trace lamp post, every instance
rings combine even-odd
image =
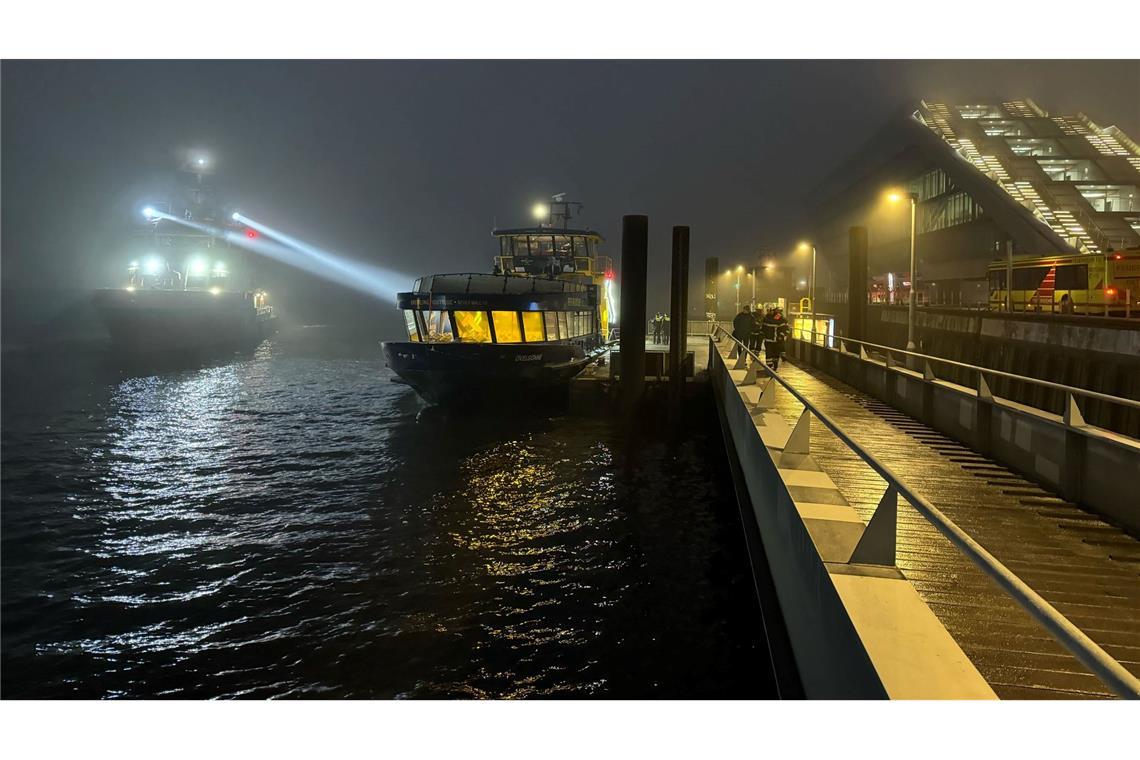
[[[815,292],[816,280],[816,265],[817,251],[814,243],[802,242],[799,246],[800,250],[806,253],[809,248],[811,252],[811,262],[810,277],[808,285],[808,295],[811,307],[811,312],[814,316],[816,305],[816,296]]]
[[[916,215],[917,193],[904,193],[896,191],[888,194],[888,199],[894,202],[900,202],[904,196],[909,198],[910,206],[910,285],[908,301],[908,335],[906,351],[915,351],[916,347],[915,339],[915,324],[916,290],[917,285],[916,276]]]
[[[740,300],[741,274],[743,273],[744,269],[743,265],[738,265],[736,272],[736,282],[735,286],[736,292],[736,310],[738,314],[740,311]]]

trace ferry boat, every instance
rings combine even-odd
[[[411,291],[397,293],[397,304],[404,314],[408,340],[381,343],[387,366],[429,403],[451,405],[485,401],[494,398],[520,400],[526,393],[542,393],[561,387],[604,354],[613,317],[613,262],[598,252],[604,238],[594,230],[570,228],[571,211],[582,206],[559,195],[535,208],[547,220],[532,227],[492,230],[499,247],[492,273],[433,274],[416,280]]]
[[[252,263],[248,256],[224,239],[225,233],[239,231],[217,201],[209,179],[213,167],[205,154],[190,155],[182,167],[177,187],[171,191],[172,201],[149,205],[142,210],[142,228],[130,237],[123,250],[131,257],[122,287],[97,290],[94,303],[116,349],[133,355],[251,347],[275,330],[276,316],[265,291],[254,287]],[[233,287],[243,279],[248,287]]]

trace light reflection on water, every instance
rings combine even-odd
[[[585,419],[517,420],[455,419],[422,407],[404,387],[390,383],[373,342],[340,342],[325,332],[310,330],[279,336],[250,355],[209,366],[129,374],[93,361],[52,382],[32,382],[5,367],[3,446],[3,696],[357,697],[602,695],[607,696],[766,696],[758,629],[731,511],[708,471],[708,436],[675,448],[647,438],[630,467],[610,425]]]

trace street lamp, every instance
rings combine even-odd
[[[743,265],[739,265],[736,269],[736,281],[735,285],[736,295],[736,312],[740,313],[740,300],[741,274],[743,273],[744,269]]]
[[[917,285],[916,276],[916,217],[917,193],[904,193],[898,190],[889,192],[887,196],[888,200],[894,203],[900,202],[905,198],[909,198],[910,206],[910,287],[908,299],[908,335],[906,351],[915,351],[916,347],[915,340],[915,323],[916,289]]]
[[[803,242],[799,244],[799,249],[805,253],[810,248],[812,257],[811,260],[811,267],[808,291],[808,295],[810,302],[811,312],[814,316],[816,303],[815,293],[816,277],[816,258],[817,256],[816,247],[813,243]]]

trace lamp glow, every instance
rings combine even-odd
[[[144,262],[144,273],[151,276],[159,275],[163,267],[163,261],[159,258],[155,256],[147,258]]]
[[[188,273],[193,276],[202,276],[206,274],[207,270],[207,262],[203,259],[199,257],[191,259],[188,265]]]
[[[150,206],[146,206],[142,211],[142,215],[148,220],[152,219],[156,217],[156,210]]]
[[[532,214],[536,220],[540,220],[549,216],[549,208],[546,204],[538,203],[532,207]]]

